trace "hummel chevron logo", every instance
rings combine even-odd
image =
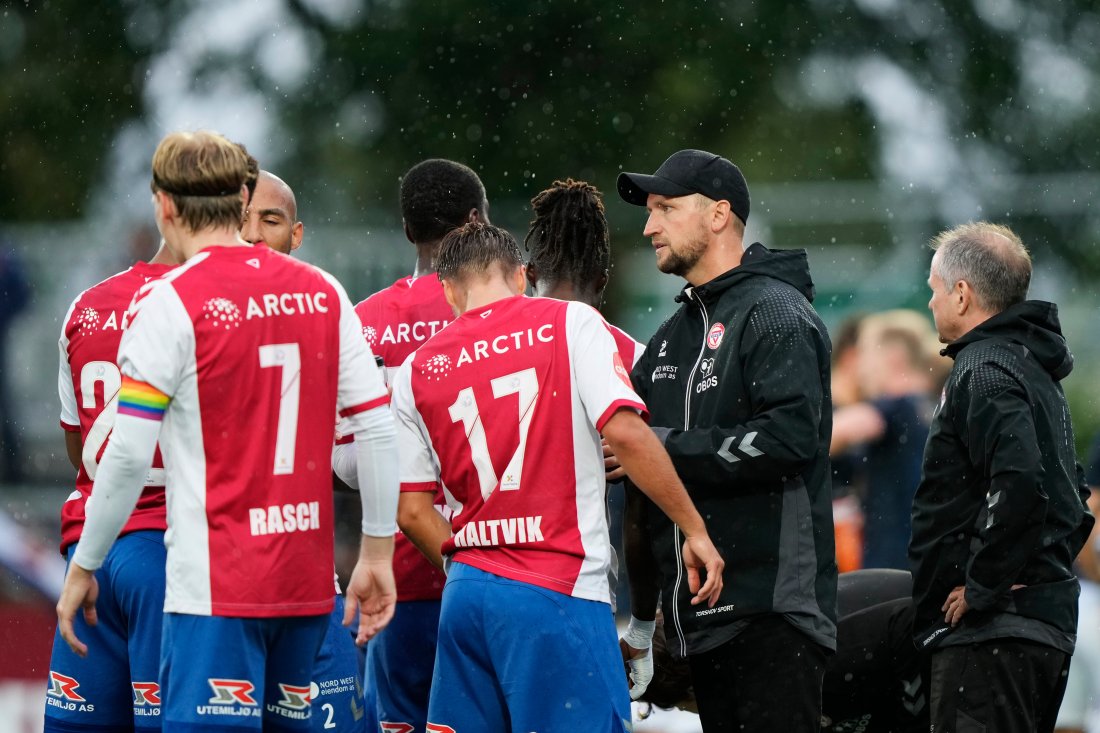
[[[758,449],[751,444],[757,435],[756,431],[746,434],[738,446],[736,448],[750,458],[761,456],[765,453]],[[730,451],[730,448],[736,438],[733,436],[728,436],[716,454],[730,463],[738,462],[742,459]]]

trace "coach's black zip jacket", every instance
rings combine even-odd
[[[1055,304],[1028,300],[1002,311],[948,346],[944,352],[955,360],[931,428],[925,454],[922,479],[913,504],[913,531],[910,548],[917,613],[914,632],[919,646],[952,645],[1009,637],[1039,642],[1072,654],[1075,640],[1079,586],[1071,567],[1094,522],[1085,505],[1088,490],[1075,457],[1074,438],[1068,407],[1059,382],[1072,371],[1072,357],[1061,333]],[[969,609],[958,626],[951,630],[940,610],[951,590],[963,585]]]
[[[632,373],[633,384],[650,409],[650,423],[663,441],[713,540],[726,562],[722,595],[714,608],[692,606],[681,556],[682,534],[655,505],[646,500],[644,525],[660,570],[668,647],[677,656],[706,652],[733,638],[755,616],[780,613],[820,645],[835,650],[837,569],[835,564],[828,449],[831,435],[830,344],[826,329],[811,305],[814,289],[804,250],[772,251],[757,243],[747,249],[739,266],[699,287],[686,286],[676,300],[682,305],[657,331]]]

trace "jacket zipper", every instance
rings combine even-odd
[[[681,648],[681,656],[686,657],[687,653],[686,639],[683,631],[679,613],[678,596],[684,572],[681,544],[682,545],[680,529],[674,524],[674,549],[677,566],[677,574],[674,586],[673,622]],[[703,302],[696,297],[693,289],[689,288],[687,292],[688,298],[697,302],[703,315],[704,325],[703,337],[699,353],[685,384],[684,430],[690,429],[690,414],[691,386],[694,376],[705,353],[707,336],[710,328],[709,315]]]

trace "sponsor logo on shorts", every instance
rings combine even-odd
[[[161,711],[160,707],[161,701],[159,684],[155,682],[148,682],[132,681],[134,715],[138,717],[155,717],[160,715]]]
[[[402,722],[398,722],[380,721],[380,725],[382,733],[413,733],[414,730],[414,726],[408,723]]]
[[[305,720],[309,718],[310,712],[311,689],[309,685],[303,686],[278,683],[278,687],[283,697],[275,704],[268,704],[264,706],[268,712],[287,718],[298,720]]]
[[[200,705],[195,708],[198,715],[223,715],[241,717],[260,717],[262,712],[257,702],[252,695],[255,690],[253,683],[247,680],[216,678],[208,678],[208,682],[214,694],[207,705]]]
[[[426,728],[426,733],[456,733],[455,729],[449,726],[440,724],[432,723],[428,722]]]
[[[80,685],[76,679],[51,670],[50,673],[50,688],[47,692],[47,695],[57,698],[78,702],[84,702],[85,698],[76,692]]]
[[[252,694],[255,690],[255,686],[249,681],[245,680],[209,678],[208,681],[215,695],[208,701],[212,704],[219,704],[230,705],[237,704],[256,707],[257,703]]]
[[[76,679],[51,670],[49,674],[50,686],[47,691],[46,706],[72,712],[94,712],[95,708],[94,704],[87,703],[84,697],[76,691],[80,684]]]

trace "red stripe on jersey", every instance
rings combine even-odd
[[[400,490],[402,493],[433,492],[439,488],[438,482],[419,482],[401,483]]]
[[[60,425],[63,430],[67,432],[80,432],[80,425],[72,425],[68,424],[63,421],[60,421]]]
[[[602,431],[604,426],[614,413],[621,409],[631,409],[637,411],[646,422],[648,422],[649,414],[645,405],[639,402],[628,400],[615,400],[604,412],[600,417],[596,424],[597,430]]]
[[[345,445],[350,444],[354,442],[354,435],[345,435],[339,437],[335,439],[335,445]]]
[[[349,417],[379,407],[389,404],[389,396],[387,395],[375,399],[358,405],[351,406],[339,411],[340,417]]]

